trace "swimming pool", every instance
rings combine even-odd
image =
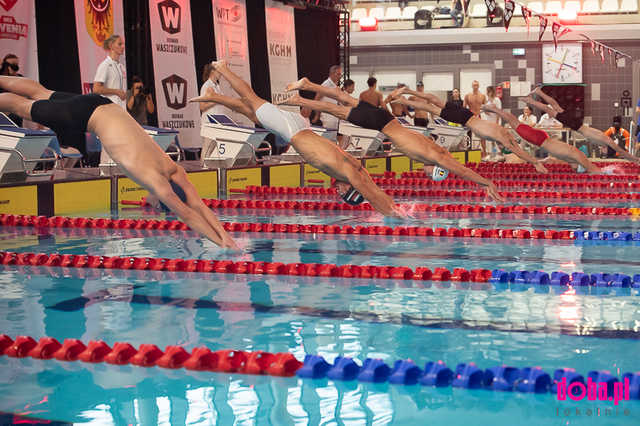
[[[556,368],[569,367],[584,375],[591,370],[609,370],[615,376],[636,371],[640,314],[639,290],[634,288],[592,287],[569,289],[557,286],[324,277],[246,275],[188,272],[128,271],[8,265],[0,267],[0,334],[77,339],[139,344],[180,345],[189,350],[203,345],[213,350],[227,349],[290,352],[300,360],[307,354],[319,354],[330,362],[338,355],[356,359],[379,358],[390,364],[399,359],[412,359],[421,369],[427,361],[443,360],[451,369],[461,362],[474,362],[482,369],[504,364],[517,367],[538,366],[551,374]],[[174,370],[0,356],[0,412],[27,416],[72,423],[159,424],[509,424],[639,424],[640,404],[636,401],[558,401],[554,393],[540,394],[339,381]],[[511,240],[435,237],[261,233],[234,233],[246,254],[224,252],[190,232],[18,227],[1,226],[0,251],[272,262],[402,266],[520,270],[611,272],[633,275],[639,273],[638,241]],[[640,223],[631,217],[590,217],[419,213],[409,221],[383,219],[369,212],[232,210],[216,210],[223,221],[243,222],[407,226],[638,231]],[[148,211],[124,210],[119,217],[155,217]],[[107,217],[106,211],[81,216]]]

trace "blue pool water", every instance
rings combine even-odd
[[[410,358],[422,367],[426,361],[442,360],[452,367],[461,362],[476,362],[481,369],[506,363],[517,367],[539,366],[549,372],[561,367],[572,367],[584,375],[591,370],[609,370],[615,375],[637,370],[640,347],[637,330],[640,325],[640,299],[638,289],[585,289],[574,294],[550,287],[462,283],[186,273],[166,273],[0,266],[0,334],[72,338],[141,344],[197,346],[292,353],[301,360],[305,354],[319,354],[331,361],[337,356],[381,358],[388,362]],[[442,424],[453,425],[576,424],[615,425],[640,423],[640,402],[558,401],[554,394],[538,395],[448,388],[384,385],[201,372],[10,358],[3,355],[0,359],[0,412],[75,423],[122,424]],[[245,254],[226,252],[190,232],[52,229],[0,227],[0,250],[53,253],[291,262],[490,269],[640,273],[637,242],[593,242],[274,234],[235,234]],[[639,230],[640,223],[630,218],[438,214],[425,213],[405,222],[360,212],[219,211],[222,221],[320,224],[541,229]],[[148,217],[149,213],[134,210],[121,212],[121,217]],[[106,216],[103,211],[83,216]]]

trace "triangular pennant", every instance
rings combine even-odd
[[[530,21],[532,14],[531,10],[530,10],[523,6],[521,6],[522,14],[524,20],[527,26],[527,32],[529,36],[530,25]]]
[[[539,41],[541,41],[544,33],[546,29],[547,25],[547,18],[546,18],[543,16],[538,16],[539,20]]]
[[[612,64],[614,59],[613,50],[610,48],[608,48],[609,57],[610,59],[610,63]]]
[[[506,31],[508,31],[509,25],[514,13],[515,9],[515,4],[514,0],[505,0],[504,15],[503,20]]]
[[[603,45],[599,44],[598,44],[600,52],[601,58],[601,62],[604,63],[605,61],[605,50]]]
[[[622,57],[622,56],[619,52],[615,52],[615,65],[618,66],[619,62],[619,61]]]
[[[570,32],[571,32],[571,29],[568,27],[563,27],[563,28],[559,35],[558,34],[558,39],[559,39]]]
[[[554,45],[555,50],[557,50],[557,45],[558,33],[560,29],[561,25],[555,22],[553,22],[552,25],[552,33]]]
[[[485,3],[487,7],[488,13],[491,14],[495,11],[496,7],[496,0],[485,0]]]

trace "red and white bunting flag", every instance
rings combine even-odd
[[[538,15],[539,21],[539,40],[540,42],[542,38],[547,26],[547,18],[546,18],[543,16]]]

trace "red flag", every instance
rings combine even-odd
[[[557,42],[559,29],[561,28],[561,25],[555,22],[553,22],[552,25],[552,31],[554,46],[555,50],[557,50]]]
[[[614,58],[613,54],[613,50],[610,48],[608,48],[608,51],[610,59],[610,63],[612,63]]]
[[[489,15],[490,14],[491,14],[495,11],[496,7],[496,0],[485,0],[485,3],[487,7]]]
[[[505,0],[504,16],[503,19],[504,24],[506,31],[508,31],[509,25],[510,22],[513,16],[515,9],[515,2],[512,0]]]
[[[601,62],[604,63],[605,61],[605,55],[604,46],[600,44],[598,44],[600,52],[601,58]]]
[[[530,19],[532,15],[532,11],[523,6],[521,6],[522,13],[523,19],[524,19],[527,26],[527,31],[529,36],[530,23]]]
[[[464,15],[466,16],[467,14],[469,5],[471,0],[463,0]]]
[[[539,30],[539,40],[540,42],[542,38],[547,26],[547,18],[543,17],[545,16],[538,16],[539,20],[539,26],[540,24]]]
[[[563,27],[563,28],[559,35],[558,34],[558,39],[562,37],[572,31],[571,30],[569,27]]]

